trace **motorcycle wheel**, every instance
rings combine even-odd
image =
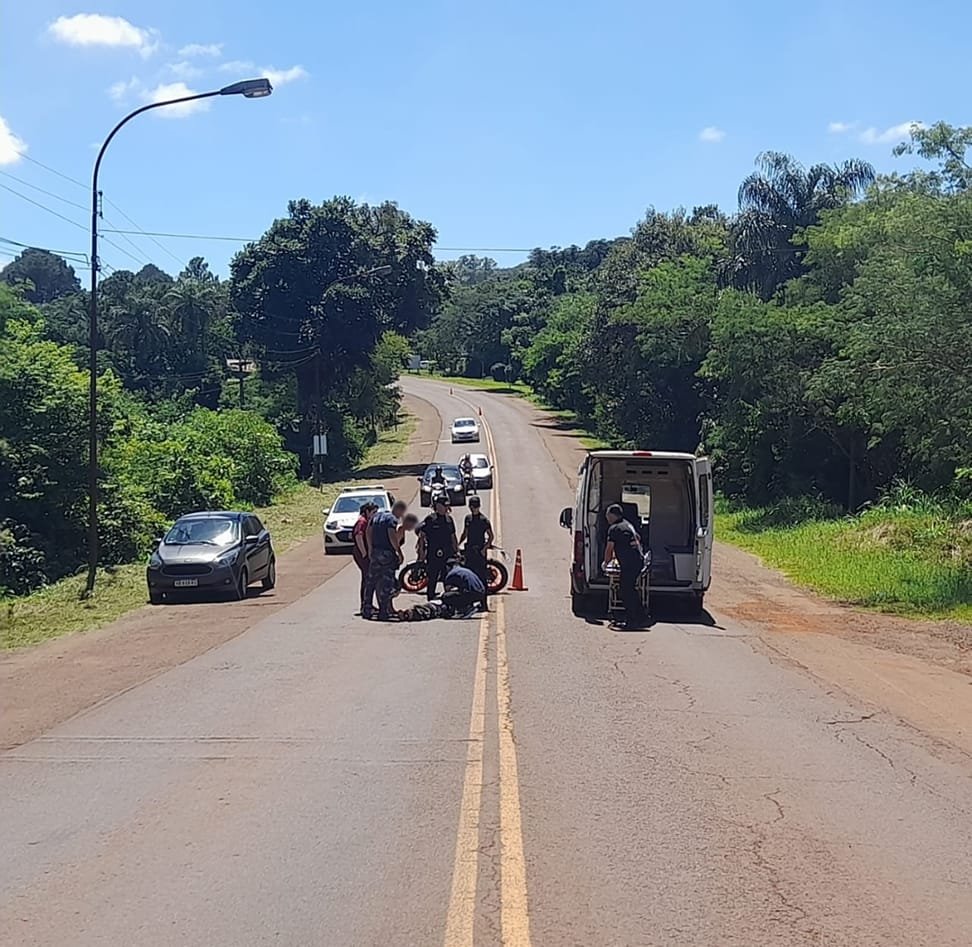
[[[493,559],[487,559],[487,590],[489,594],[495,594],[505,588],[509,580],[509,574],[505,565],[500,561]]]
[[[427,585],[427,577],[425,564],[421,562],[414,562],[404,566],[399,573],[398,578],[398,586],[401,591],[415,594],[424,591]]]

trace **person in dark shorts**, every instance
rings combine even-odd
[[[473,495],[468,500],[470,512],[465,518],[463,531],[459,541],[461,546],[465,542],[465,564],[481,581],[485,590],[481,605],[482,611],[488,611],[488,572],[486,556],[488,548],[492,545],[494,538],[493,528],[488,518],[482,513],[480,497]]]
[[[447,572],[447,562],[458,552],[458,546],[454,521],[448,512],[447,503],[437,496],[434,502],[434,512],[428,515],[419,528],[420,536],[420,553],[419,558],[425,561],[427,576],[427,597],[430,601],[436,598],[438,585]]]
[[[376,617],[381,621],[393,621],[392,602],[397,589],[397,570],[402,561],[400,522],[407,510],[407,504],[397,500],[390,511],[379,511],[372,516],[367,529],[369,560],[368,580],[365,587],[365,601],[368,607],[362,611],[363,617],[369,618]],[[377,614],[374,613],[370,605],[372,595],[377,596]]]
[[[625,612],[624,620],[620,627],[631,629],[644,628],[646,618],[637,586],[637,581],[643,570],[645,560],[638,534],[633,525],[624,518],[622,507],[618,504],[611,504],[605,513],[609,524],[603,567],[607,570],[611,562],[616,560],[620,568],[620,592]]]
[[[476,574],[469,569],[458,564],[458,560],[452,559],[448,562],[449,570],[445,577],[444,584],[446,590],[441,599],[442,603],[450,607],[458,617],[468,618],[477,611],[476,605],[484,599],[486,593],[485,586]]]
[[[358,518],[352,530],[352,539],[354,543],[352,554],[354,561],[361,573],[359,593],[359,615],[373,608],[373,599],[365,602],[365,592],[370,562],[368,555],[367,538],[367,528],[370,518],[377,510],[377,505],[370,501],[361,505]]]

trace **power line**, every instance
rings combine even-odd
[[[0,173],[24,186],[25,186],[83,211],[88,211],[89,209],[83,205],[63,197],[53,192],[33,184],[5,171],[0,171]]]
[[[90,186],[55,169],[43,163],[26,153],[27,152],[18,152],[19,156],[30,162],[67,181],[87,190]]]
[[[71,262],[75,262],[73,258],[80,258],[80,262],[88,265],[89,259],[87,254],[79,251],[66,251],[26,244],[4,237],[0,237],[0,243],[9,244],[24,249],[30,249],[43,250],[47,252],[61,256]]]
[[[164,252],[168,254],[180,267],[184,267],[185,261],[181,259],[162,243],[152,234],[145,231],[126,213],[116,204],[108,198],[103,198],[104,201],[111,206],[137,230],[142,235],[147,237]]]
[[[88,232],[89,228],[85,225],[80,223],[37,201],[0,182],[0,187],[31,204],[75,226],[84,231]],[[103,241],[135,261],[136,263],[143,265],[147,262],[144,257],[141,258],[137,257],[117,243],[105,237]]]
[[[129,216],[122,208],[102,194],[102,200],[113,208],[135,228],[137,233],[149,237],[162,251],[166,253],[180,266],[184,266],[185,261],[181,259],[151,235],[147,234],[134,219]],[[85,190],[90,189],[88,185],[43,163],[24,152],[17,152],[20,156],[47,171]],[[50,192],[44,192],[68,203],[73,203]],[[141,253],[141,249],[129,239],[128,244],[133,246]],[[74,203],[73,205],[87,211],[91,209]],[[107,219],[102,213],[102,218],[108,223]],[[29,184],[28,187],[37,187]],[[120,235],[123,231],[117,230]],[[12,177],[8,172],[3,172]]]
[[[177,239],[187,239],[244,243],[257,242],[259,238],[246,238],[222,235],[191,234],[151,231],[141,231],[143,235]],[[506,253],[529,253],[536,248],[484,247],[435,247],[436,250],[444,252],[483,252]],[[121,234],[131,234],[135,231],[119,230],[107,230],[106,232]]]
[[[84,231],[88,231],[88,227],[66,216],[27,196],[4,184],[0,183],[0,187],[10,192],[31,204],[36,206]]]

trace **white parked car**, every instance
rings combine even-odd
[[[480,440],[480,428],[478,422],[473,418],[460,418],[453,421],[451,432],[452,443],[473,442],[478,443]]]
[[[477,489],[491,489],[493,485],[493,467],[487,455],[483,454],[469,454],[472,465],[472,475]],[[462,458],[461,456],[456,464],[461,462]]]
[[[323,509],[324,519],[323,536],[325,553],[329,551],[349,550],[353,547],[352,530],[360,514],[360,507],[367,502],[373,502],[382,510],[389,510],[394,502],[394,498],[383,486],[353,488],[342,492],[336,499],[332,507]]]

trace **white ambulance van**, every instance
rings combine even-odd
[[[713,490],[710,460],[685,453],[654,451],[628,451],[600,450],[589,453],[579,468],[575,507],[562,510],[559,524],[573,533],[571,593],[574,614],[586,615],[605,607],[610,582],[602,567],[608,528],[605,512],[611,504],[619,503],[641,536],[643,549],[651,551],[650,595],[680,596],[701,612],[711,578],[713,531]]]

